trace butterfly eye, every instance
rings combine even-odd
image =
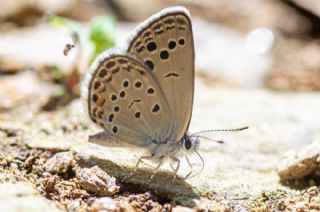
[[[184,147],[186,150],[190,150],[192,146],[192,143],[190,139],[186,139],[185,141],[184,139]]]

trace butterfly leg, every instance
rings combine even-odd
[[[133,171],[136,172],[138,169],[138,167],[140,163],[143,163],[146,164],[142,161],[144,160],[148,160],[152,159],[153,156],[141,156],[138,161]]]
[[[123,178],[122,178],[121,182],[124,182],[129,178],[135,173],[137,172],[139,165],[139,164],[143,162],[142,160],[147,160],[152,158],[152,156],[141,156],[138,160],[134,169],[127,175]]]
[[[191,170],[190,171],[184,178],[184,179],[188,179],[193,172],[193,167],[188,157],[187,156],[185,157],[188,164]]]
[[[177,164],[176,168],[173,167],[171,163],[170,163],[172,170],[173,168],[174,174],[174,179],[173,177],[174,181],[177,177],[177,173],[180,167],[180,161],[177,157],[173,156],[171,156],[170,159],[175,162],[177,163]]]
[[[152,165],[148,163],[143,160],[141,160],[141,164],[144,166],[146,166],[150,168],[154,168],[154,166],[152,166]]]
[[[163,163],[163,159],[160,159],[160,161],[156,168],[154,168],[153,172],[147,183],[147,186],[149,184],[154,177],[155,175],[158,171]]]
[[[175,171],[175,169],[173,165],[172,161],[170,161],[170,167],[173,172]]]

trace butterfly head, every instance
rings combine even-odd
[[[182,140],[182,144],[183,150],[187,153],[191,153],[195,151],[198,147],[200,142],[199,141],[198,137],[185,135]]]

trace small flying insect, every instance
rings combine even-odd
[[[69,44],[69,43],[65,45],[63,52],[63,53],[66,57],[69,53],[75,46],[74,44]]]

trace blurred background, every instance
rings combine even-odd
[[[107,48],[122,45],[133,28],[141,21],[163,8],[172,5],[182,5],[187,7],[192,13],[196,53],[196,69],[197,77],[202,78],[207,84],[229,86],[241,86],[253,88],[264,88],[281,91],[316,91],[320,89],[320,48],[318,39],[320,35],[320,7],[315,0],[254,0],[247,4],[232,1],[210,0],[191,1],[187,0],[146,1],[106,0],[75,0],[61,1],[35,0],[31,1],[3,0],[0,3],[1,12],[0,17],[0,68],[2,88],[0,92],[0,109],[4,111],[25,101],[29,101],[31,96],[36,96],[37,102],[41,101],[41,107],[45,109],[51,109],[61,104],[65,104],[79,95],[79,80],[91,61],[98,53]],[[74,48],[65,56],[64,52],[67,44],[75,44]],[[81,42],[72,38],[75,32],[81,37]]]

